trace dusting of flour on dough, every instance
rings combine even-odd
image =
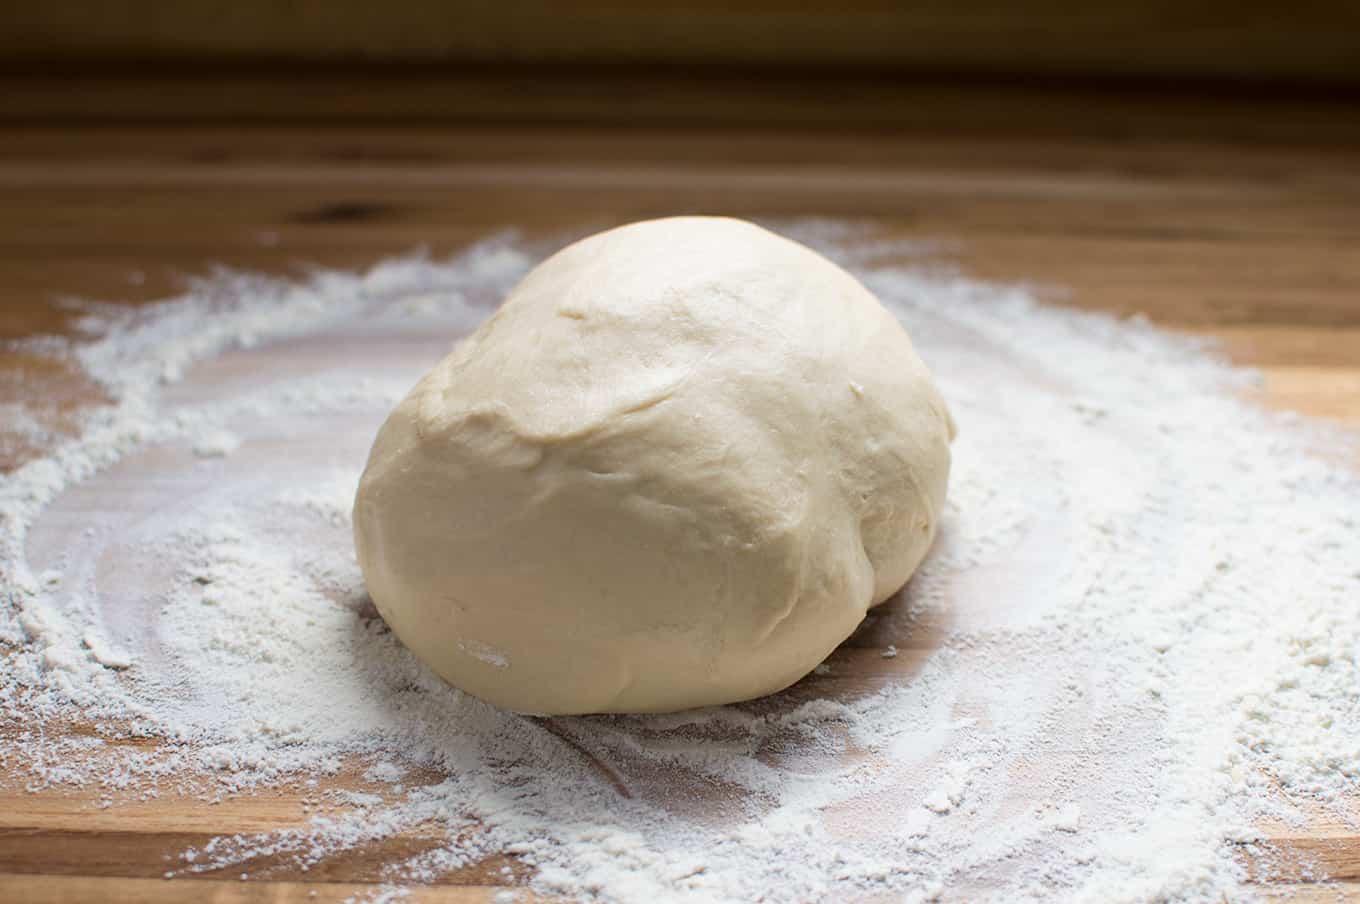
[[[168,873],[247,875],[262,857],[314,865],[420,825],[444,837],[430,850],[385,864],[380,896],[507,851],[524,866],[501,877],[549,893],[609,900],[1168,900],[1205,902],[1251,898],[1244,858],[1267,870],[1273,859],[1262,829],[1354,818],[1360,751],[1354,689],[1360,686],[1360,487],[1350,438],[1243,402],[1256,376],[1220,363],[1203,345],[1129,320],[1041,306],[1028,292],[901,264],[916,251],[835,222],[775,226],[849,266],[903,319],[961,426],[941,536],[921,573],[808,679],[783,694],[746,704],[651,717],[533,718],[504,713],[447,687],[397,644],[372,609],[353,558],[348,511],[369,441],[388,409],[458,336],[471,330],[545,249],[505,234],[447,260],[395,259],[362,274],[320,272],[301,285],[229,273],[202,280],[183,297],[138,309],[89,305],[78,339],[28,341],[27,350],[64,358],[99,385],[109,401],[88,410],[66,440],[36,408],[5,419],[3,448],[35,450],[0,486],[0,707],[7,731],[6,772],[21,787],[87,786],[111,805],[180,793],[213,799],[284,783],[303,792],[311,817],[303,829],[221,837],[175,854]],[[95,723],[96,735],[65,736],[42,727],[75,718]],[[360,785],[329,791],[325,776],[346,772]],[[148,746],[111,743],[126,736],[166,741]]]

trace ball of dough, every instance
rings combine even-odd
[[[945,404],[901,325],[858,280],[807,247],[735,218],[679,217],[636,223],[584,238],[529,272],[495,315],[422,379],[382,426],[358,490],[353,517],[358,558],[376,607],[400,639],[448,682],[496,705],[534,713],[657,712],[738,701],[778,691],[808,673],[854,630],[869,609],[904,585],[932,542],[945,494],[953,429]]]

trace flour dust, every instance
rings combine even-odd
[[[446,261],[400,258],[361,274],[322,272],[299,284],[227,273],[197,283],[182,297],[151,306],[84,305],[77,339],[30,340],[25,350],[62,361],[92,381],[105,399],[67,424],[40,404],[4,406],[0,448],[38,450],[0,483],[0,693],[7,781],[31,789],[70,785],[97,790],[108,807],[165,794],[219,799],[282,785],[304,789],[315,808],[304,826],[283,832],[224,836],[172,855],[168,874],[248,873],[264,860],[311,867],[416,827],[437,839],[428,850],[384,864],[388,891],[429,882],[500,852],[519,860],[503,881],[550,893],[624,901],[990,900],[1215,901],[1253,897],[1247,865],[1326,874],[1326,865],[1283,855],[1268,839],[1322,817],[1353,824],[1360,763],[1360,479],[1337,462],[1355,458],[1351,438],[1244,402],[1256,378],[1222,363],[1200,344],[1133,321],[1043,306],[1023,289],[986,285],[912,263],[911,250],[850,226],[805,221],[780,226],[852,268],[900,316],[941,384],[961,428],[941,538],[921,573],[808,678],[784,693],[746,704],[664,716],[537,718],[504,713],[446,686],[401,647],[374,613],[353,557],[348,510],[368,446],[387,409],[548,250],[510,235],[493,237]]]

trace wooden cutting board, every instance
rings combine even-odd
[[[308,264],[358,267],[423,244],[439,255],[503,226],[544,234],[679,212],[723,212],[745,216],[830,216],[871,221],[893,236],[927,244],[931,256],[980,277],[1037,283],[1055,302],[1149,316],[1159,324],[1218,338],[1232,359],[1261,368],[1263,403],[1360,425],[1360,121],[1344,99],[1176,95],[892,84],[839,93],[823,84],[688,83],[670,76],[622,85],[606,79],[505,84],[483,74],[349,80],[343,104],[306,78],[165,81],[149,78],[15,80],[0,111],[0,338],[66,331],[66,313],[50,301],[66,294],[136,303],[171,294],[178,279],[216,264],[284,274]],[[376,887],[383,862],[434,843],[414,832],[300,871],[285,862],[256,864],[249,880],[215,873],[165,881],[166,856],[222,833],[283,829],[305,823],[304,797],[291,791],[266,792],[212,804],[170,797],[102,810],[95,792],[24,792],[22,775],[6,775],[0,794],[0,901],[337,900]],[[1302,874],[1262,890],[1317,901],[1360,895],[1360,837],[1352,827],[1319,822],[1276,834],[1277,846],[1322,866],[1336,881],[1314,886]],[[98,399],[95,389],[64,369],[9,349],[0,353],[0,401],[41,402],[57,413]],[[419,901],[486,901],[524,871],[510,857],[494,857],[418,892]],[[867,678],[891,667],[891,661],[866,655],[847,660]],[[0,466],[11,469],[38,450],[7,446]],[[0,743],[17,728],[0,722]]]

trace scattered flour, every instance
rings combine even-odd
[[[42,448],[0,482],[0,700],[9,780],[25,787],[95,787],[109,804],[183,792],[213,799],[282,783],[305,790],[313,816],[305,829],[221,837],[178,854],[169,874],[249,875],[260,858],[285,856],[304,869],[417,827],[437,827],[441,844],[385,865],[377,900],[507,851],[523,864],[502,879],[548,893],[613,900],[1239,900],[1253,897],[1244,861],[1273,862],[1262,825],[1300,826],[1319,815],[1352,824],[1360,769],[1360,490],[1351,438],[1242,402],[1256,378],[1144,323],[1040,306],[1027,292],[901,266],[904,249],[855,227],[803,222],[783,227],[850,265],[903,319],[943,386],[961,428],[941,538],[921,574],[809,678],[782,694],[736,706],[649,717],[533,718],[501,712],[444,685],[394,641],[367,599],[351,552],[349,506],[369,442],[387,410],[454,339],[472,328],[543,251],[512,235],[491,238],[451,260],[397,259],[363,274],[319,273],[301,285],[222,272],[195,285],[185,297],[141,308],[86,304],[77,339],[30,340],[24,350],[72,361],[106,394],[68,439],[24,406],[3,406],[2,449]],[[364,788],[328,792],[326,775],[358,774]],[[94,737],[57,730],[70,719],[95,723]],[[514,668],[496,649],[476,650],[488,663]],[[160,739],[150,746],[111,743],[126,737]]]
[[[205,432],[193,440],[193,452],[200,457],[206,458],[225,457],[239,448],[241,441],[237,435],[227,430],[214,430]]]

